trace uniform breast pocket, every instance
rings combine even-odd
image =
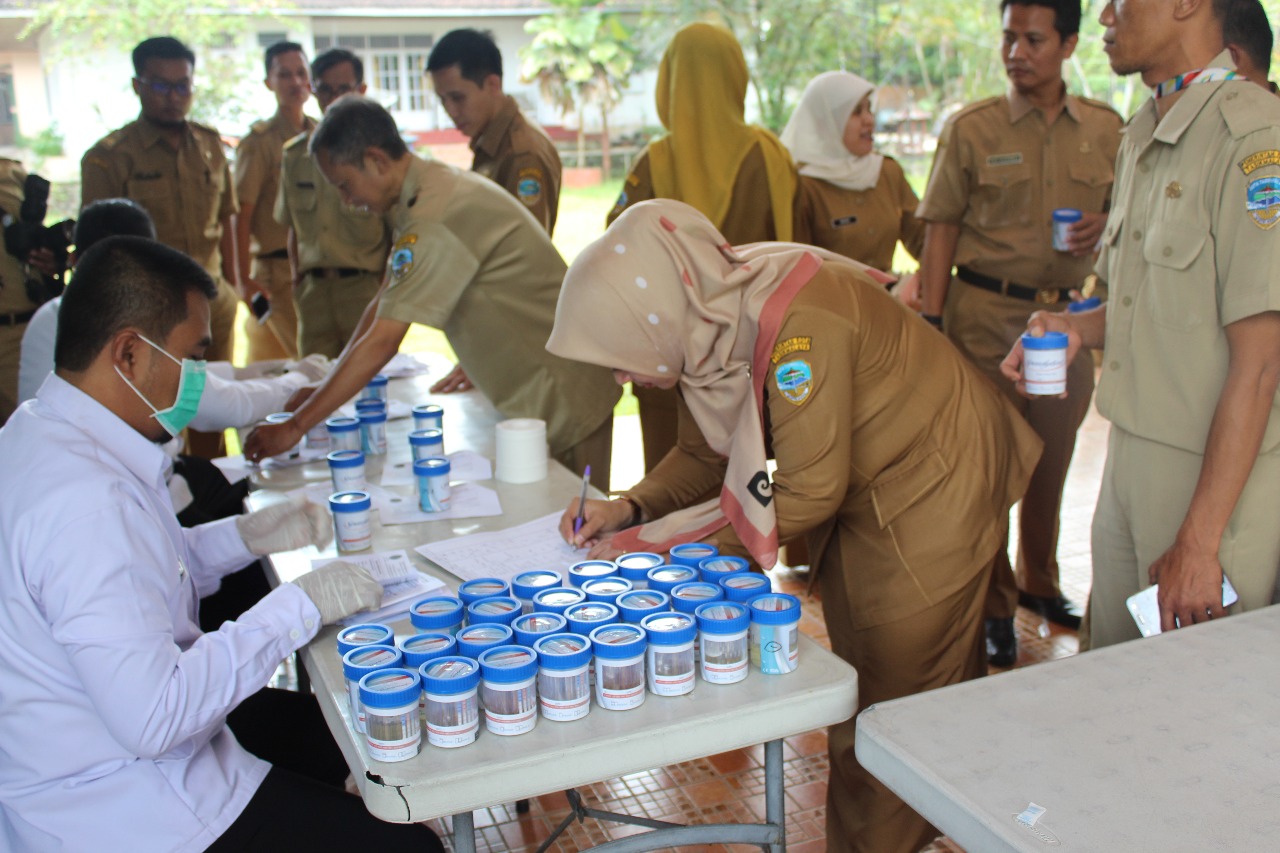
[[[126,195],[145,209],[154,221],[158,223],[173,222],[176,218],[176,201],[173,188],[167,180],[155,179],[153,180],[129,180],[126,185]]]
[[[1150,291],[1146,300],[1155,323],[1171,329],[1188,331],[1208,321],[1217,313],[1213,266],[1214,246],[1206,225],[1196,225],[1189,222],[1164,221],[1150,223],[1143,244],[1143,259],[1149,265]]]
[[[294,181],[287,189],[288,201],[291,208],[299,211],[312,212],[316,209],[318,201],[318,187],[313,181]]]
[[[973,203],[978,224],[982,228],[996,228],[1014,225],[1024,225],[1030,222],[1032,202],[1030,166],[1024,163],[1004,166],[984,166],[979,168]]]
[[[1069,186],[1072,196],[1071,200],[1073,205],[1087,212],[1101,211],[1114,179],[1114,172],[1110,164],[1105,162],[1073,161],[1068,164]]]

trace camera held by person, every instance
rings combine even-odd
[[[26,177],[23,189],[23,200],[17,218],[6,212],[3,219],[5,251],[27,264],[28,273],[25,284],[29,298],[39,305],[61,294],[75,223],[71,218],[46,227],[43,223],[47,214],[50,182],[38,175],[32,174]],[[42,249],[47,251],[47,256],[32,255]]]

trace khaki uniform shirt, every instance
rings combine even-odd
[[[239,202],[254,205],[250,226],[250,250],[255,255],[269,254],[286,248],[288,228],[275,220],[274,211],[279,190],[284,143],[297,135],[290,121],[278,112],[272,119],[255,122],[250,132],[241,142],[236,151],[234,170],[236,191]],[[304,132],[312,131],[316,123],[312,117],[304,116]]]
[[[876,186],[864,191],[847,190],[817,178],[800,175],[798,194],[798,213],[795,219],[795,241],[814,245],[843,255],[880,270],[891,270],[897,244],[900,240],[911,255],[918,258],[922,248],[925,223],[914,215],[919,201],[896,160],[885,156]]]
[[[28,297],[25,284],[26,276],[23,262],[11,255],[0,246],[0,315],[19,314],[34,311],[39,306]],[[24,183],[28,173],[18,161],[0,158],[0,215],[7,214],[17,218],[24,196]]]
[[[807,531],[819,571],[845,571],[858,598],[848,603],[856,628],[871,627],[918,613],[962,588],[984,569],[999,545],[1007,509],[1022,495],[1040,452],[1040,440],[1002,397],[949,342],[895,301],[881,286],[854,268],[828,261],[786,309],[764,386],[766,439],[777,462],[772,488],[780,542]],[[694,502],[723,483],[726,460],[710,449],[682,397],[679,404],[680,438],[676,448],[628,494],[651,519]],[[741,551],[741,544],[730,526],[710,537],[725,552]],[[784,390],[779,388],[778,371],[789,374]],[[840,548],[825,547],[835,536]]]
[[[179,150],[174,151],[154,124],[140,118],[106,136],[85,153],[81,163],[82,207],[100,199],[123,197],[138,202],[152,217],[159,241],[192,257],[217,280],[222,276],[219,243],[222,236],[222,220],[238,212],[237,198],[220,137],[214,129],[188,120]]]
[[[282,155],[281,175],[274,213],[276,221],[294,230],[297,244],[299,275],[316,268],[343,268],[380,272],[386,263],[389,238],[387,226],[379,215],[346,206],[337,190],[324,179],[307,150],[310,132],[300,134],[285,144]]]
[[[520,201],[543,226],[548,235],[553,233],[557,213],[562,171],[559,155],[553,143],[542,128],[522,114],[514,98],[508,95],[496,114],[479,136],[471,141],[473,156],[472,170],[496,182]]]
[[[546,420],[551,454],[561,454],[591,434],[610,414],[621,392],[606,369],[559,358],[545,351],[566,266],[549,239],[519,203],[493,182],[438,162],[413,158],[398,204],[386,215],[394,236],[386,283],[376,316],[443,329],[467,375],[505,417],[530,417]]]
[[[731,245],[777,240],[774,229],[770,191],[765,161],[758,144],[745,157],[734,184],[732,200],[724,221],[717,228]],[[611,224],[630,205],[655,198],[647,151],[640,154],[625,180],[621,194],[606,218],[606,224]]]
[[[1195,453],[1202,453],[1230,362],[1224,325],[1280,307],[1280,102],[1255,84],[1243,80],[1191,85],[1158,125],[1153,101],[1141,106],[1126,131],[1117,166],[1117,187],[1097,269],[1110,288],[1106,326],[1106,349],[1097,398],[1098,410],[1117,426],[1136,435]],[[1280,453],[1280,408],[1274,401],[1261,452]],[[1229,54],[1224,53],[1210,65],[1230,67]]]
[[[1099,102],[1067,95],[1065,107],[1050,127],[1046,127],[1044,114],[1015,92],[967,106],[948,121],[940,137],[931,176],[917,215],[923,220],[960,225],[954,263],[977,272],[1025,286],[1047,288],[1077,286],[1092,270],[1092,260],[1052,249],[1052,211],[1058,208],[1075,208],[1085,212],[1105,212],[1110,194],[1121,121],[1115,111]]]

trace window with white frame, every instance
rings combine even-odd
[[[399,121],[429,119],[434,106],[425,77],[427,59],[435,37],[430,34],[343,34],[336,36],[315,36],[314,41],[317,54],[331,47],[337,46],[354,52],[364,60],[366,81],[370,87],[370,95],[383,102]]]

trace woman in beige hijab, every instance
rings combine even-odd
[[[565,279],[548,348],[555,355],[612,368],[618,381],[679,390],[679,443],[660,465],[617,501],[588,501],[581,532],[573,534],[576,499],[561,520],[562,533],[605,558],[630,550],[667,551],[678,542],[707,541],[771,567],[781,538],[808,534],[833,650],[859,670],[859,707],[985,674],[982,600],[1010,506],[1021,495],[1039,452],[1039,442],[1006,401],[937,333],[887,295],[882,274],[831,253],[795,244],[763,243],[732,247],[702,214],[676,201],[638,203],[580,255]],[[829,730],[832,773],[828,801],[829,851],[915,851],[933,836],[930,826],[860,768],[854,755],[853,719]],[[778,464],[771,479],[765,462],[771,454]],[[717,499],[696,505],[699,496],[719,491]]]
[[[875,116],[871,105],[874,88],[865,78],[840,70],[819,75],[809,82],[781,137],[799,166],[800,177],[794,240],[825,248],[882,270],[891,270],[896,246],[900,240],[913,257],[918,257],[923,244],[924,223],[914,215],[919,201],[896,160],[874,152]]]

